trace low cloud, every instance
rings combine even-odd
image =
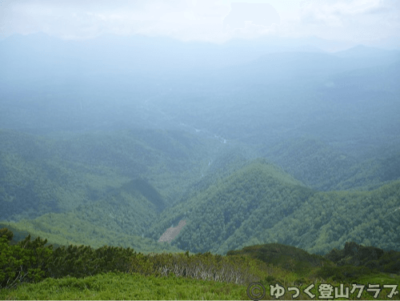
[[[106,33],[125,34],[132,34],[165,35],[183,39],[195,39],[199,36],[203,38],[212,40],[221,35],[219,32],[223,29],[222,20],[229,11],[229,4],[220,4],[216,1],[207,0],[199,1],[185,1],[181,0],[165,1],[156,0],[136,1],[127,0],[107,1],[78,1],[20,0],[16,0],[1,7],[3,19],[1,33],[7,35],[14,33],[27,34],[37,32],[44,32],[51,35],[56,35],[65,38],[89,38]]]
[[[341,37],[341,39],[365,42],[393,37],[399,38],[400,26],[399,4],[392,0],[316,0],[310,0],[302,2],[301,15],[301,21],[303,30],[307,32],[312,32],[319,36],[324,36],[329,39]]]
[[[247,22],[252,24],[265,27],[268,27],[274,24],[278,24],[280,21],[279,15],[275,9],[270,5],[266,3],[242,3],[231,3],[231,10],[228,16],[224,20],[224,24],[232,28],[244,28]]]
[[[396,0],[292,0],[287,3],[301,3],[299,11],[292,11],[295,6],[285,5],[281,2],[275,2],[281,12],[271,5],[274,1],[251,3],[245,0],[230,3],[234,0],[175,0],[168,1],[156,0],[117,0],[113,1],[99,0],[2,0],[0,4],[0,33],[2,37],[17,33],[26,34],[40,32],[69,39],[83,39],[95,37],[103,34],[167,36],[183,40],[195,40],[215,42],[223,42],[233,38],[253,38],[268,35],[291,37],[304,37],[314,36],[330,40],[347,40],[356,44],[382,40],[398,40],[400,31],[400,1]],[[286,11],[291,11],[290,19],[286,17]]]

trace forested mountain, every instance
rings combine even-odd
[[[353,241],[367,245],[373,245],[389,250],[399,248],[400,213],[398,200],[400,195],[400,182],[397,181],[375,190],[364,192],[318,192],[306,187],[265,162],[256,161],[212,186],[184,203],[176,205],[161,215],[163,220],[153,231],[156,238],[162,229],[181,220],[185,220],[187,224],[173,243],[177,247],[198,252],[212,251],[222,253],[248,245],[275,242],[299,247],[312,252],[322,254],[334,248],[339,248],[347,241]]]
[[[360,158],[349,153],[343,152],[336,149],[330,145],[314,138],[305,137],[294,139],[283,141],[270,148],[266,148],[262,149],[264,156],[304,183],[316,189],[325,191],[334,190],[369,190],[378,187],[383,184],[400,178],[400,167],[399,162],[400,156],[400,152],[392,149],[382,148],[375,152],[374,157],[380,159],[368,159],[360,160]]]
[[[209,161],[221,143],[215,139],[204,139],[182,132],[152,131],[148,130],[140,131],[136,130],[121,132],[89,134],[70,136],[59,139],[52,139],[24,134],[18,132],[1,130],[0,156],[2,189],[0,201],[2,205],[1,219],[14,220],[37,217],[44,213],[69,211],[80,205],[96,201],[112,193],[115,188],[134,186],[138,193],[149,199],[160,209],[166,204],[175,202],[187,186],[197,182],[207,170]],[[151,182],[162,195],[152,198]],[[138,182],[139,177],[144,179]]]
[[[241,42],[218,45],[187,43],[161,38],[137,37],[126,39],[110,35],[83,41],[66,41],[40,34],[9,37],[0,43],[0,222],[20,233],[28,232],[57,244],[87,244],[97,248],[104,244],[129,247],[146,252],[165,250],[220,253],[250,245],[275,242],[287,244],[322,254],[351,240],[361,244],[399,250],[399,219],[400,141],[399,96],[400,52],[359,47],[336,53],[300,51],[309,47],[288,47],[259,40],[241,48]],[[162,234],[183,220],[187,223],[170,245],[156,243]]]
[[[278,242],[293,245],[313,252],[324,253],[350,240],[387,249],[398,249],[397,223],[399,184],[394,182],[375,190],[360,192],[319,192],[290,176],[281,169],[263,160],[246,163],[252,155],[244,149],[231,147],[219,141],[181,133],[152,131],[138,131],[74,136],[64,140],[51,139],[2,130],[3,141],[1,154],[3,187],[2,192],[3,220],[19,221],[8,225],[20,231],[29,230],[32,234],[47,237],[57,244],[88,243],[96,248],[104,244],[120,245],[145,251],[169,249],[168,245],[156,247],[155,242],[168,227],[177,225],[179,221],[185,220],[187,224],[172,244],[178,249],[200,252],[210,251],[221,253],[251,244]],[[366,168],[346,170],[349,160],[338,155],[327,157],[327,147],[318,147],[318,143],[305,140],[310,145],[293,144],[293,151],[288,147],[280,151],[283,167],[297,166],[291,160],[298,161],[298,170],[304,169],[308,175],[315,175],[315,179],[323,179],[322,170],[329,172],[329,167],[355,181],[359,179],[363,185],[376,185],[397,177],[393,166],[394,158],[374,162]],[[326,159],[318,163],[320,170],[310,170],[314,156]],[[392,178],[384,178],[380,170],[390,170],[388,166],[392,166]],[[368,235],[385,231],[385,236]],[[334,158],[343,164],[333,166]],[[191,158],[197,152],[198,162]],[[309,156],[311,162],[301,164]],[[303,176],[292,171],[298,179]],[[366,170],[372,178],[365,177]],[[295,152],[300,149],[306,153]]]

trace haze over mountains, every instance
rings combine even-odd
[[[142,251],[177,250],[224,252],[252,244],[280,242],[320,253],[341,247],[349,240],[386,249],[400,250],[400,134],[400,85],[400,51],[370,48],[361,45],[341,52],[327,53],[315,46],[324,41],[280,39],[236,40],[220,45],[198,42],[182,42],[168,38],[135,36],[127,38],[111,35],[80,41],[62,40],[42,34],[9,36],[0,43],[0,221],[13,229],[39,235],[59,244],[73,243],[100,246],[104,244],[130,246]],[[156,242],[169,226],[175,226],[184,219],[187,223],[171,245]]]

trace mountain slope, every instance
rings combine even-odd
[[[307,137],[291,139],[278,143],[272,147],[265,147],[261,149],[261,152],[267,159],[281,167],[290,174],[307,185],[317,190],[329,191],[332,190],[370,190],[392,181],[400,179],[400,153],[394,145],[388,149],[383,147],[374,152],[370,158],[365,159],[351,156],[320,140]]]
[[[153,238],[158,238],[166,228],[184,219],[187,223],[173,244],[182,249],[187,249],[193,252],[203,252],[208,251],[222,253],[248,243],[254,232],[271,227],[285,216],[289,215],[314,192],[281,171],[276,167],[263,161],[258,160],[229,176],[216,182],[216,183],[185,202],[168,209],[160,215],[161,221],[151,231]]]
[[[222,253],[248,245],[276,242],[296,246],[315,253],[324,253],[333,248],[341,248],[347,240],[382,248],[399,250],[400,234],[400,200],[400,180],[371,191],[355,192],[344,191],[320,192],[307,188],[286,174],[264,161],[255,161],[196,195],[186,202],[166,210],[160,215],[161,221],[151,231],[152,237],[157,240],[164,230],[182,220],[187,223],[172,244],[182,249],[187,249],[193,252],[202,252],[209,251]]]
[[[270,155],[279,156],[291,173],[302,172],[311,182],[325,180],[326,185],[382,184],[386,181],[387,185],[371,191],[316,192],[277,167],[261,159],[246,163],[253,154],[245,154],[247,149],[235,148],[223,143],[183,133],[138,130],[124,133],[102,133],[56,139],[42,138],[24,134],[2,131],[3,142],[0,148],[2,220],[17,221],[10,224],[20,231],[26,230],[59,243],[115,244],[134,247],[140,250],[160,249],[156,242],[166,230],[184,220],[186,224],[172,243],[175,249],[189,250],[193,252],[210,252],[222,253],[248,245],[273,242],[288,244],[314,252],[323,253],[333,248],[339,248],[347,241],[373,245],[385,249],[398,249],[399,206],[400,184],[396,182],[397,172],[392,163],[398,160],[395,154],[387,159],[376,160],[362,168],[346,170],[347,163],[357,167],[357,163],[334,152],[318,141],[300,140],[286,149],[281,146],[271,150]],[[335,173],[345,178],[327,178],[322,172]],[[315,167],[307,156],[322,158]],[[297,169],[289,169],[297,164]],[[218,144],[218,149],[211,148]]]
[[[319,192],[310,197],[293,215],[282,220],[271,228],[266,230],[260,237],[261,241],[277,242],[303,248],[311,252],[321,254],[333,248],[342,248],[346,241],[352,241],[369,246],[373,246],[388,250],[400,250],[400,204],[400,181],[395,181],[375,190],[359,192]]]
[[[181,132],[145,130],[138,130],[84,134],[71,136],[59,134],[55,137],[40,137],[13,131],[0,130],[0,207],[0,220],[19,220],[23,218],[35,218],[49,212],[66,212],[91,202],[100,200],[123,185],[128,190],[132,188],[138,191],[156,205],[158,211],[180,198],[187,188],[200,179],[202,172],[206,173],[208,168],[207,163],[218,151],[215,145],[222,145],[219,141]]]

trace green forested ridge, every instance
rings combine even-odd
[[[279,143],[270,148],[264,148],[262,151],[267,158],[281,167],[286,171],[307,185],[319,190],[329,191],[330,190],[368,190],[378,187],[383,184],[400,178],[400,152],[393,151],[389,152],[384,149],[379,150],[373,157],[380,159],[368,159],[362,160],[334,149],[326,143],[316,139],[303,137],[289,140]],[[383,158],[379,156],[383,154]]]
[[[373,246],[389,250],[399,250],[400,240],[399,232],[400,220],[399,204],[400,188],[400,180],[371,191],[359,192],[320,192],[313,194],[293,215],[282,220],[262,234],[261,239],[275,241],[300,247],[312,252],[325,253],[330,249],[342,247],[346,241],[352,241],[369,246]]]
[[[291,177],[267,162],[258,160],[234,173],[230,176],[218,182],[189,200],[185,202],[167,210],[161,217],[162,223],[155,227],[153,237],[159,236],[161,230],[183,218],[187,220],[187,224],[173,243],[181,249],[188,249],[195,252],[202,252],[210,250],[214,252],[223,253],[231,249],[239,247],[251,238],[254,231],[258,232],[256,227],[252,227],[258,224],[258,229],[270,227],[286,215],[290,215],[297,206],[304,201],[306,197],[313,192]],[[282,204],[284,199],[289,200],[287,204]],[[261,218],[264,213],[268,215]],[[165,215],[165,221],[162,220]]]
[[[29,231],[32,235],[45,237],[55,244],[86,244],[96,247],[106,244],[129,247],[145,252],[160,250],[189,250],[193,252],[213,251],[222,254],[230,250],[253,244],[278,242],[300,247],[312,252],[323,253],[342,246],[349,240],[386,249],[398,249],[398,207],[399,183],[393,180],[398,178],[397,166],[398,152],[386,152],[384,158],[361,161],[344,155],[323,142],[307,138],[292,140],[258,152],[237,143],[227,144],[220,140],[176,131],[137,130],[52,137],[41,137],[4,130],[0,133],[4,139],[0,147],[1,211],[3,222],[19,231]],[[177,224],[184,219],[188,223],[170,246],[155,243],[166,229]],[[352,191],[319,192],[306,186],[317,187],[323,190],[363,188],[363,192]],[[262,153],[283,168],[272,165],[264,159],[251,160]]]
[[[265,148],[265,155],[278,165],[283,167],[288,172],[298,179],[300,179],[305,183],[310,186],[320,190],[330,190],[335,189],[340,182],[349,177],[353,171],[351,167],[355,165],[357,161],[353,158],[344,155],[337,151],[335,151],[326,144],[319,140],[308,138],[297,139],[285,141],[278,144],[271,148]]]
[[[337,266],[347,266],[351,265],[360,266],[365,266],[371,269],[380,270],[378,271],[389,273],[400,273],[400,252],[392,251],[394,250],[384,252],[386,251],[375,247],[369,246],[362,246],[357,244],[353,242],[347,242],[342,250],[333,249],[332,251],[325,255],[325,259],[326,258],[337,264]]]
[[[303,283],[308,281],[304,279],[314,276],[323,278],[321,279],[345,282],[365,278],[371,277],[373,275],[379,275],[379,273],[389,273],[392,277],[395,274],[400,274],[399,263],[400,252],[392,251],[385,251],[379,248],[362,246],[352,242],[347,242],[342,250],[334,249],[324,256],[311,254],[301,249],[286,245],[274,243],[261,245],[257,245],[246,247],[240,250],[230,251],[226,254],[229,256],[246,256],[260,260],[266,263],[294,273],[300,278],[295,281]]]
[[[185,191],[184,186],[193,186],[194,181],[208,174],[210,156],[215,150],[203,152],[203,148],[209,148],[215,144],[211,139],[200,140],[184,133],[133,130],[115,134],[88,134],[57,139],[41,138],[16,132],[2,131],[5,143],[1,145],[1,159],[3,175],[1,185],[2,199],[0,197],[2,220],[20,221],[13,226],[19,231],[28,230],[32,235],[46,237],[53,243],[59,244],[76,243],[81,244],[86,243],[96,247],[106,244],[129,246],[145,252],[160,250],[178,250],[168,245],[159,245],[155,241],[145,238],[148,229],[157,219],[157,213],[170,202],[176,202]],[[198,152],[200,160],[196,161],[184,151],[191,147],[190,154]],[[142,154],[148,159],[137,156],[139,148],[143,148]],[[35,145],[35,149],[28,152],[30,145]],[[140,169],[145,162],[147,171]],[[172,150],[178,150],[177,157]],[[194,167],[199,172],[192,172]],[[153,185],[162,188],[157,190]],[[203,146],[204,142],[211,144]]]
[[[48,212],[60,212],[70,210],[85,202],[93,200],[102,195],[111,187],[120,186],[127,178],[117,175],[114,171],[105,169],[100,166],[91,166],[80,164],[74,161],[66,161],[57,159],[57,154],[53,147],[51,142],[46,139],[22,134],[17,132],[1,131],[1,140],[6,142],[0,144],[1,184],[0,192],[2,197],[0,198],[1,206],[7,209],[0,211],[1,220],[18,220],[22,218],[33,218]]]
[[[153,188],[145,179],[137,178],[125,184],[121,187],[122,190],[127,192],[131,194],[136,194],[134,193],[141,195],[146,199],[152,203],[158,211],[160,211],[164,209],[166,204],[165,203],[158,191]]]
[[[214,142],[207,140],[200,142],[197,138],[187,137],[185,133],[171,133],[160,131],[141,133],[136,131],[107,134],[88,134],[60,139],[39,138],[35,136],[2,130],[0,134],[0,182],[0,198],[1,206],[7,209],[0,212],[0,220],[18,220],[22,218],[33,218],[49,212],[63,212],[71,210],[82,204],[100,199],[116,188],[140,177],[147,178],[151,185],[156,185],[161,195],[158,196],[148,188],[142,191],[162,207],[163,202],[173,202],[181,196],[183,188],[200,178],[200,170],[206,165],[205,158],[208,154],[202,144],[208,141],[212,147]],[[179,153],[174,157],[168,149],[174,149]],[[192,173],[194,168],[199,173]]]
[[[273,263],[275,266],[298,273],[300,275],[307,275],[314,267],[330,266],[334,265],[327,259],[321,256],[309,253],[301,249],[286,245],[275,243],[270,243],[272,244],[257,245],[246,247],[240,250],[233,251],[228,251],[227,256],[240,255],[246,255],[260,260],[266,263]]]
[[[387,153],[387,158],[360,162],[332,151],[327,144],[309,139],[298,139],[265,151],[268,157],[281,158],[276,161],[295,177],[261,159],[248,163],[256,154],[238,146],[229,146],[217,141],[218,150],[213,149],[215,141],[176,132],[134,130],[129,132],[87,134],[56,139],[2,131],[5,143],[1,144],[1,199],[3,219],[18,221],[5,223],[19,231],[29,231],[32,235],[45,237],[55,244],[86,244],[96,247],[106,244],[129,247],[145,252],[165,249],[198,252],[212,251],[222,254],[230,250],[253,244],[278,242],[300,247],[312,252],[323,253],[342,246],[349,240],[386,249],[398,249],[399,243],[398,230],[400,210],[394,211],[398,207],[399,183],[389,181],[397,178],[397,153]],[[172,243],[173,248],[155,243],[167,228],[177,225],[183,218],[188,223]],[[364,187],[371,190],[360,192],[353,191],[319,192],[311,189],[294,178],[302,179],[306,184],[327,189],[331,187]],[[196,150],[198,162],[188,155]],[[370,189],[385,183],[390,183],[375,190]],[[177,149],[178,157],[174,157],[172,149]],[[146,162],[146,170],[140,168]],[[340,176],[329,178],[333,173]]]
[[[128,192],[122,187],[101,200],[82,205],[71,211],[63,213],[48,213],[32,220],[21,220],[16,223],[4,223],[8,226],[11,226],[18,230],[28,230],[32,235],[45,237],[52,243],[63,245],[71,243],[78,244],[85,244],[94,247],[99,247],[105,244],[117,246],[131,247],[144,252],[160,251],[162,250],[177,251],[177,249],[166,244],[159,244],[155,241],[144,237],[147,229],[157,218],[157,207],[135,190]]]
[[[345,241],[353,241],[367,245],[371,245],[388,250],[399,250],[400,240],[399,232],[400,218],[399,202],[400,190],[400,180],[371,191],[353,192],[348,191],[318,192],[305,187],[270,165],[256,161],[193,197],[184,203],[166,210],[160,217],[162,222],[153,227],[153,237],[157,238],[163,230],[182,219],[186,220],[187,224],[172,244],[180,248],[200,252],[208,250],[221,253],[247,245],[263,243],[277,242],[300,247],[312,252],[324,253],[333,248],[341,248]]]

